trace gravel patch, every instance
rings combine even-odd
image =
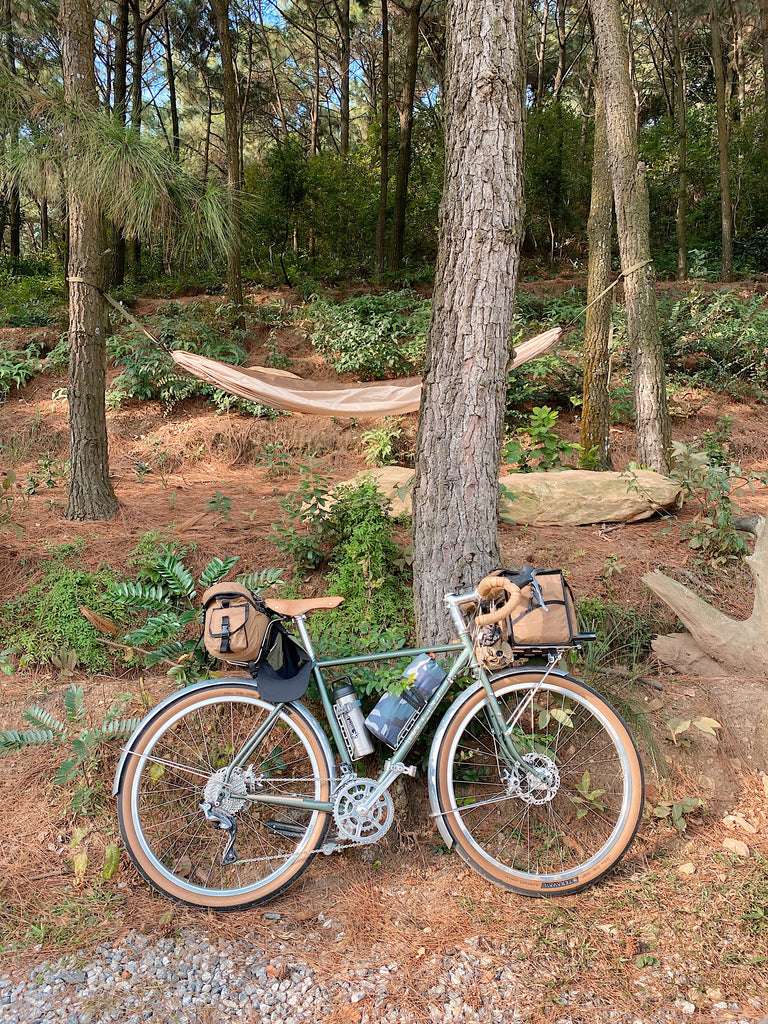
[[[397,962],[346,968],[342,977],[329,979],[326,971],[319,971],[321,933],[309,933],[303,951],[276,940],[268,955],[248,944],[211,943],[202,932],[186,928],[175,938],[148,937],[134,930],[114,946],[99,945],[93,952],[35,966],[22,977],[0,973],[0,1023],[5,1024],[170,1024],[211,1024],[239,1020],[286,1024],[333,1019],[369,1024],[406,1024],[411,1021],[504,1023],[529,1020],[541,1004],[519,973],[519,966],[499,968],[498,960],[469,947],[451,956],[425,957],[426,990],[414,994],[406,988]],[[592,993],[572,988],[557,997],[563,1013],[547,1011],[552,1024],[582,1024],[586,1021],[622,1024],[681,1024],[692,1020],[768,1024],[758,1000],[749,1000],[750,1006],[724,1002],[705,1015],[693,1004],[679,999],[675,1005],[640,1014],[601,1005]],[[417,1015],[408,1007],[418,1003]]]

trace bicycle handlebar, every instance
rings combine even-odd
[[[499,576],[488,576],[479,582],[476,589],[477,594],[480,599],[488,597],[495,592],[502,591],[508,595],[508,600],[500,607],[475,617],[476,626],[480,627],[499,622],[511,615],[521,603],[520,588],[509,580]]]

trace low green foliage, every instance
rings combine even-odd
[[[543,471],[571,466],[582,450],[581,445],[560,439],[555,429],[559,413],[547,406],[533,408],[528,423],[519,429],[505,441],[502,459],[519,472]]]
[[[23,665],[57,663],[71,670],[78,665],[89,670],[102,671],[110,667],[113,657],[108,648],[100,642],[99,633],[80,611],[80,605],[110,619],[119,618],[119,610],[106,593],[115,580],[114,575],[106,569],[90,571],[82,567],[67,564],[66,559],[72,552],[67,549],[59,549],[47,566],[40,581],[32,584],[26,591],[5,602],[0,610],[0,646],[15,648]]]
[[[0,534],[4,533],[9,529],[13,531],[17,537],[21,537],[23,528],[18,519],[28,498],[22,491],[21,486],[17,481],[15,473],[11,468],[2,472],[0,479]]]
[[[361,441],[364,457],[368,465],[378,467],[384,467],[396,464],[399,458],[408,457],[412,458],[412,453],[401,453],[401,444],[404,437],[403,429],[400,420],[396,418],[387,418],[382,426],[369,430],[362,434]]]
[[[110,707],[98,725],[89,724],[83,689],[74,684],[63,693],[64,714],[60,719],[40,705],[34,705],[23,711],[22,718],[31,728],[22,731],[6,730],[0,733],[0,755],[14,753],[32,747],[51,746],[67,751],[68,755],[58,768],[53,781],[60,786],[75,785],[70,806],[75,813],[88,813],[103,807],[106,797],[103,780],[99,776],[103,758],[102,749],[105,744],[128,739],[138,726],[141,719],[121,717],[124,706],[131,698],[131,694],[122,694]]]
[[[308,308],[307,314],[312,324],[312,342],[337,372],[353,372],[362,380],[421,374],[430,314],[430,303],[411,291],[404,290],[380,295],[366,294],[338,304],[323,298],[316,298]]]
[[[646,663],[651,651],[651,641],[659,632],[663,632],[668,624],[663,622],[652,607],[645,611],[633,605],[621,605],[611,597],[581,598],[577,603],[578,616],[580,628],[583,632],[593,632],[597,634],[597,640],[588,646],[586,654],[587,672],[592,668],[620,664],[634,669]],[[615,564],[608,572],[622,571]]]
[[[734,502],[734,495],[745,489],[753,491],[755,482],[765,483],[766,475],[747,472],[731,458],[730,431],[730,419],[722,416],[714,430],[704,434],[698,443],[673,442],[673,463],[671,475],[682,483],[684,497],[698,506],[693,522],[683,524],[683,534],[699,563],[712,568],[721,566],[730,560],[744,557],[750,550],[746,538],[734,527],[734,519],[739,510]]]
[[[647,806],[647,813],[655,818],[669,821],[678,831],[682,832],[686,830],[690,816],[703,810],[703,801],[696,797],[684,797],[678,800],[672,799],[662,799],[652,806]]]
[[[22,387],[27,383],[41,370],[41,360],[42,346],[33,342],[23,349],[8,349],[0,347],[0,401],[6,400],[12,389]]]
[[[181,350],[196,353],[228,364],[241,365],[247,359],[247,351],[242,345],[247,332],[239,326],[237,311],[230,305],[209,303],[181,305],[173,303],[160,309],[155,316],[147,319],[147,327],[158,340],[154,342],[136,328],[129,328],[121,336],[114,336],[108,340],[108,355],[124,368],[107,393],[108,406],[115,409],[126,399],[160,400],[169,412],[187,398],[202,397],[212,402],[219,411],[235,410],[259,416],[276,416],[274,410],[233,396],[180,370],[171,358],[170,351]],[[247,309],[245,315],[246,328],[254,326]]]
[[[149,556],[143,556],[136,580],[117,583],[111,588],[110,597],[118,606],[133,613],[146,612],[145,622],[124,636],[130,660],[147,667],[167,665],[167,674],[183,685],[193,682],[212,667],[206,651],[200,640],[200,598],[205,589],[226,578],[240,557],[212,558],[196,581],[183,561],[183,553],[169,545]],[[270,586],[281,583],[281,570],[264,570],[243,578],[242,582],[256,593]]]
[[[65,293],[63,278],[53,259],[37,259],[27,258],[12,264],[10,260],[0,262],[0,326],[19,327],[37,327],[53,325],[62,315]]]
[[[705,296],[694,290],[686,297],[675,302],[660,304],[660,323],[667,356],[673,373],[682,369],[687,386],[693,381],[746,398],[764,399],[768,393],[768,351],[765,340],[768,333],[768,307],[764,296],[754,295],[746,299],[732,292],[724,291]]]
[[[284,521],[275,527],[275,541],[296,563],[298,568],[319,566],[324,560],[329,562],[327,581],[330,590],[346,599],[340,607],[319,617],[314,638],[320,657],[329,658],[404,647],[413,637],[413,607],[409,560],[395,542],[388,504],[371,481],[329,490],[329,481],[302,466],[303,476],[298,490],[284,501]],[[360,693],[383,692],[401,678],[402,666],[388,669],[380,665],[375,668],[368,666],[357,671],[356,685]]]

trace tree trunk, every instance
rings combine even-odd
[[[128,56],[129,0],[118,0],[115,28],[113,114],[120,124],[125,125],[127,110],[127,78]],[[125,278],[126,252],[126,240],[122,231],[114,226],[111,230],[111,247],[110,287],[121,287]]]
[[[341,43],[340,62],[340,148],[342,156],[347,156],[349,148],[350,114],[350,52],[351,48],[350,31],[350,0],[340,0],[337,6],[339,15]]]
[[[401,269],[403,259],[407,196],[412,154],[412,141],[413,111],[418,63],[419,29],[421,14],[421,0],[414,0],[405,10],[407,21],[406,54],[403,87],[400,110],[400,131],[397,167],[393,200],[392,229],[390,248],[390,269],[396,273]]]
[[[106,519],[118,513],[118,505],[109,478],[105,401],[107,314],[101,292],[105,273],[103,216],[97,202],[83,200],[69,180],[66,194],[69,222],[68,279],[69,283],[69,401],[71,474],[65,517],[76,520]],[[59,25],[65,102],[75,113],[98,106],[94,69],[94,17],[88,0],[60,0]]]
[[[211,7],[214,14],[223,72],[223,95],[227,165],[228,211],[231,222],[227,256],[227,300],[240,309],[243,304],[243,291],[241,261],[241,225],[240,194],[242,183],[240,163],[240,125],[238,93],[229,23],[229,0],[211,0]]]
[[[609,471],[613,468],[610,450],[610,345],[613,299],[612,293],[606,293],[611,278],[611,238],[613,199],[607,149],[605,106],[599,86],[595,91],[595,124],[590,213],[587,227],[589,250],[586,323],[583,356],[583,396],[580,442],[585,453],[590,453],[590,468]]]
[[[702,652],[715,660],[729,673],[768,676],[768,532],[763,519],[759,525],[754,552],[745,559],[755,580],[755,595],[752,615],[745,621],[734,620],[708,604],[683,585],[657,571],[644,575],[643,581],[674,613],[688,629],[694,642]]]
[[[13,30],[12,0],[0,0],[0,24],[3,36],[2,60],[12,81],[15,76],[16,70],[15,40]],[[8,188],[9,230],[10,242],[10,255],[13,265],[17,264],[21,256],[21,211],[19,185],[12,181]],[[9,140],[11,152],[15,153],[18,149],[19,141],[19,129],[17,124],[11,123],[9,127]]]
[[[537,47],[537,74],[536,105],[537,109],[542,108],[545,85],[545,69],[546,47],[549,12],[549,2],[546,0],[543,5],[542,20]]]
[[[720,280],[726,282],[732,280],[733,274],[732,209],[730,187],[729,148],[729,135],[726,102],[722,47],[717,0],[710,0],[709,10],[713,67],[716,90],[718,149],[720,174],[722,258]]]
[[[609,165],[613,187],[626,304],[636,419],[638,460],[643,466],[664,474],[668,473],[671,442],[662,347],[654,291],[655,275],[650,254],[650,218],[645,166],[639,162],[634,99],[629,79],[627,47],[618,3],[614,0],[590,0],[599,66],[599,79],[606,107]]]
[[[380,180],[375,249],[376,255],[376,269],[377,281],[381,281],[384,275],[386,259],[386,237],[389,169],[389,33],[388,0],[381,0],[382,46],[380,167]]]
[[[446,167],[440,217],[440,238],[424,386],[418,433],[413,528],[417,634],[424,640],[446,639],[452,629],[445,616],[443,594],[458,586],[471,586],[498,564],[498,482],[515,287],[522,233],[523,197],[524,67],[523,0],[449,0],[447,11],[446,112]]]
[[[674,11],[675,78],[678,162],[678,198],[676,214],[676,232],[678,252],[677,269],[677,280],[685,280],[688,276],[687,241],[687,195],[688,183],[687,176],[686,79],[682,37],[680,33],[679,12]]]
[[[172,131],[172,149],[174,160],[179,163],[180,157],[180,130],[178,108],[176,92],[176,79],[174,67],[172,42],[167,7],[162,13],[164,39],[166,72]]]
[[[766,148],[766,159],[768,162],[768,0],[762,0],[761,13],[762,47],[763,87],[763,96],[764,108],[763,119],[764,145]]]

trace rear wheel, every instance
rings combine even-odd
[[[524,671],[495,680],[493,687],[522,764],[504,755],[493,729],[485,690],[475,691],[459,704],[440,735],[436,761],[436,797],[441,818],[462,857],[482,875],[505,888],[528,895],[542,896],[579,891],[604,876],[624,854],[637,831],[643,807],[643,771],[634,741],[622,719],[607,701],[585,684],[564,675],[551,673],[543,683],[539,673]]]
[[[253,795],[289,795],[327,802],[330,796],[331,768],[316,727],[297,706],[284,705],[247,763],[233,772],[224,787],[227,769],[233,758],[276,709],[260,698],[254,686],[229,681],[194,690],[160,709],[144,723],[123,771],[118,799],[118,815],[125,845],[137,869],[154,887],[172,899],[189,905],[224,910],[241,909],[275,897],[305,870],[321,843],[329,825],[329,815],[322,811],[262,804],[246,799]],[[223,863],[233,831],[226,825],[236,822],[233,862]],[[214,817],[208,819],[201,807],[205,803]]]

